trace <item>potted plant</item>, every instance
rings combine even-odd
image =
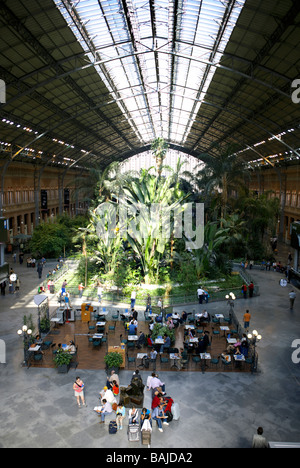
[[[110,371],[114,370],[117,374],[119,370],[119,369],[123,362],[123,358],[121,354],[116,352],[110,352],[105,355],[104,359],[106,366],[107,370]]]
[[[41,333],[43,333],[47,334],[50,330],[50,322],[49,318],[47,318],[46,314],[41,318],[40,323],[40,329]]]
[[[64,351],[60,351],[55,354],[53,360],[58,371],[58,373],[67,373],[69,369],[71,360],[73,356],[68,352]]]

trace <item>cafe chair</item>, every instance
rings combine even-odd
[[[170,360],[169,362],[169,358],[163,357],[160,353],[160,362],[162,366],[165,365],[169,364]]]
[[[95,349],[100,347],[101,343],[101,340],[93,340],[93,346]]]
[[[212,333],[212,335],[217,337],[220,338],[220,331],[216,330],[213,330]]]
[[[192,360],[195,364],[195,368],[201,361],[201,360],[200,356],[192,356]]]
[[[127,356],[128,368],[130,367],[130,364],[134,364],[135,367],[136,364],[136,358],[133,356],[129,356],[127,352]]]
[[[34,353],[34,361],[37,362],[41,362],[43,359],[43,354],[41,353]]]
[[[48,340],[50,341],[44,341],[42,344],[42,350],[46,350],[49,349],[53,342],[53,340]]]
[[[229,362],[224,359],[222,359],[223,368],[225,371],[226,367],[228,370],[231,366],[232,369],[232,360],[230,361]]]
[[[117,321],[119,318],[119,311],[117,311],[117,313],[112,315],[112,320]]]
[[[131,341],[128,341],[127,344],[127,348],[130,349],[135,349],[135,343]]]
[[[211,367],[213,367],[218,368],[220,359],[219,358],[219,357],[214,358],[216,357],[212,358],[210,361]]]
[[[216,316],[213,316],[212,321],[214,324],[220,324],[220,319],[215,317]]]
[[[112,332],[112,330],[115,334],[115,326],[113,325],[111,325],[107,328],[109,329],[107,330]]]

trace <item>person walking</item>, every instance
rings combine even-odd
[[[252,448],[268,448],[268,443],[266,438],[262,435],[263,433],[263,429],[262,427],[258,427],[257,432],[253,437],[252,444]]]
[[[290,309],[293,309],[294,303],[296,296],[296,294],[293,289],[289,294],[290,304]]]
[[[87,406],[86,405],[84,397],[84,384],[80,377],[76,377],[76,379],[73,385],[73,389],[75,393],[75,396],[77,400],[78,407],[80,407],[81,406],[80,401],[81,401],[83,406]]]
[[[249,298],[252,298],[253,296],[254,289],[254,285],[252,281],[248,286],[249,296]]]
[[[42,278],[43,266],[44,265],[40,262],[39,261],[37,268],[37,272],[40,280]]]
[[[244,322],[244,327],[245,329],[249,328],[250,323],[251,315],[249,312],[249,310],[246,310],[246,311],[243,318]]]
[[[132,291],[131,296],[131,309],[134,309],[136,300],[136,291]]]
[[[82,283],[82,282],[78,285],[79,297],[82,298],[83,292],[83,291],[85,288]]]

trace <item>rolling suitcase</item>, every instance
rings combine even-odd
[[[179,420],[180,416],[179,404],[177,403],[173,403],[172,408],[173,420]]]
[[[145,445],[150,446],[151,442],[151,440],[152,428],[149,420],[144,420],[143,427],[142,425],[141,432],[141,437],[142,445]]]
[[[128,427],[128,440],[131,441],[139,441],[140,437],[139,430],[139,424],[129,424]]]
[[[109,424],[109,434],[113,434],[117,433],[117,425],[116,421],[110,421]]]

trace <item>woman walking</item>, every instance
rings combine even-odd
[[[75,392],[75,396],[77,400],[78,407],[80,407],[81,406],[80,401],[81,400],[83,406],[86,406],[85,402],[83,388],[84,390],[84,384],[80,377],[76,377],[76,380],[73,385],[73,389]]]

